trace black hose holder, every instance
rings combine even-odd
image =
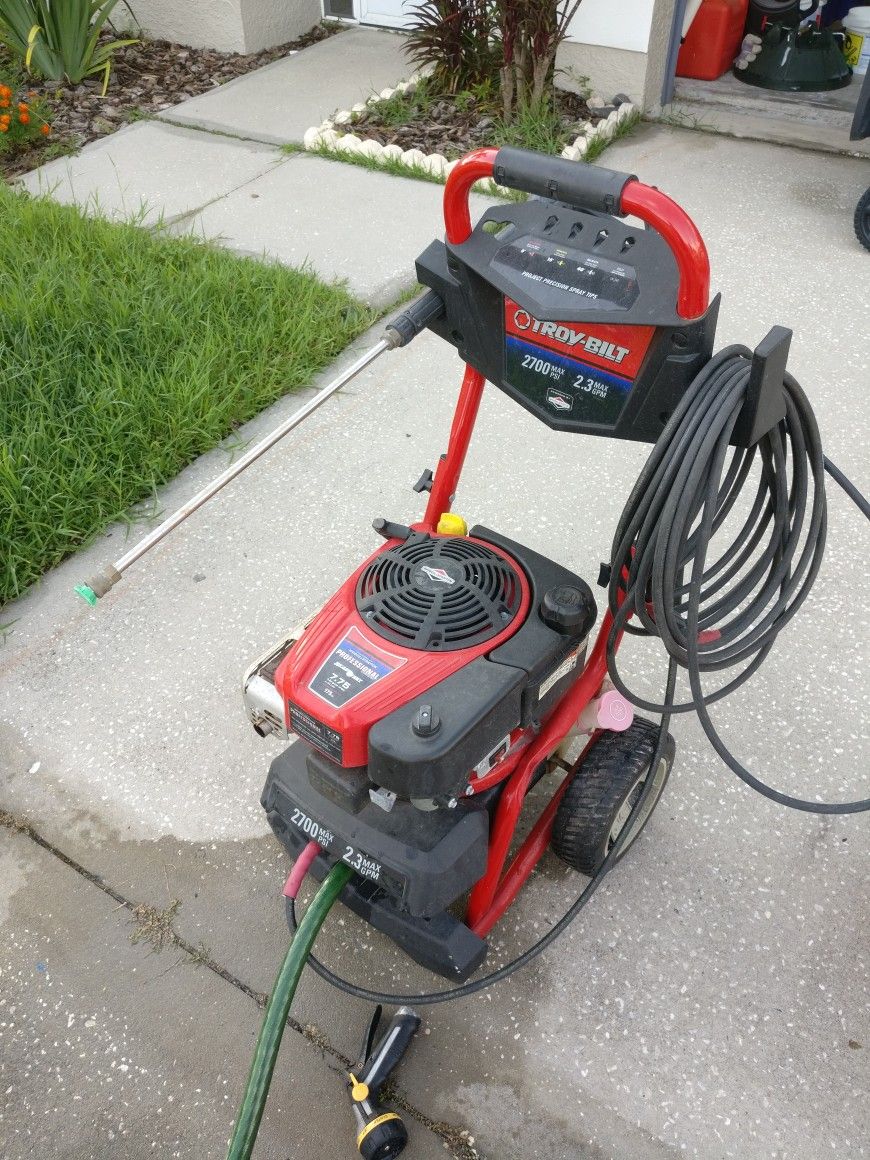
[[[786,411],[783,383],[793,331],[781,326],[774,326],[754,350],[753,354],[747,395],[730,440],[731,444],[740,447],[752,447],[785,417]]]

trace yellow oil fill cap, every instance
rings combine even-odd
[[[437,533],[445,535],[464,536],[468,534],[468,528],[465,520],[460,516],[454,513],[448,512],[444,512],[441,516],[437,525]]]

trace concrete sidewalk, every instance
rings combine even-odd
[[[31,192],[47,194],[112,218],[163,227],[178,235],[191,235],[231,249],[240,256],[272,260],[296,266],[309,265],[326,281],[342,280],[357,297],[380,309],[388,306],[415,284],[413,260],[439,231],[443,190],[440,185],[401,178],[307,154],[284,155],[268,146],[150,122],[125,128],[74,158],[52,162],[28,175],[24,182]],[[478,213],[494,201],[476,194],[471,201]]]
[[[866,964],[868,829],[863,818],[823,818],[784,811],[746,790],[719,762],[692,720],[679,720],[676,772],[646,835],[569,933],[529,969],[477,998],[423,1011],[426,1027],[403,1066],[399,1082],[418,1117],[409,1156],[472,1155],[458,1133],[469,1130],[486,1160],[657,1160],[679,1155],[708,1160],[852,1160],[870,1155],[870,990]],[[288,866],[257,805],[268,762],[281,746],[256,738],[241,715],[239,680],[245,665],[330,593],[373,546],[372,517],[413,520],[422,508],[410,485],[444,448],[461,369],[452,351],[430,335],[381,361],[145,560],[93,611],[74,599],[71,586],[121,553],[125,531],[115,527],[3,614],[15,627],[0,650],[0,807],[29,818],[44,838],[124,898],[161,909],[178,899],[175,928],[194,948],[203,943],[225,975],[256,991],[268,991],[287,941],[279,892]],[[138,1129],[115,1150],[130,1160],[159,1155],[217,1156],[244,1079],[258,1012],[232,983],[128,943],[127,913],[114,914],[98,887],[19,835],[6,840],[3,998],[16,1005],[13,1047],[4,1057],[3,1160],[63,1155],[72,1122],[77,1157],[107,1156],[113,1090],[88,1084],[89,1116],[78,1099],[63,1019],[103,1009],[126,1024],[140,1071],[125,1073],[123,1097],[134,1109]],[[757,342],[774,322],[795,327],[792,366],[816,408],[827,452],[866,491],[868,333],[864,317],[870,270],[850,231],[850,213],[867,177],[862,163],[694,133],[649,127],[607,152],[606,161],[663,188],[689,210],[705,234],[723,303],[718,343]],[[750,688],[716,710],[715,718],[730,746],[757,773],[791,792],[840,799],[868,794],[866,661],[868,581],[855,562],[865,532],[854,509],[831,486],[829,545],[813,594]],[[494,390],[486,395],[456,508],[595,578],[645,447],[555,435]],[[285,1158],[301,1130],[326,1160],[354,1155],[335,1058],[355,1055],[368,1011],[306,974],[293,1013],[327,1052],[290,1032],[262,1155]],[[344,911],[332,916],[319,944],[324,959],[361,983],[414,990],[434,983]],[[497,964],[544,932],[577,894],[579,880],[549,855],[495,935],[491,963]],[[170,511],[226,464],[220,449],[194,464],[160,496]],[[640,692],[659,693],[664,672],[659,654],[624,653]],[[300,405],[294,396],[248,427],[253,439]],[[45,1072],[19,1077],[21,1057],[60,1069],[47,1099]],[[48,961],[55,990],[46,998],[35,963]],[[102,1039],[82,1046],[91,1075]],[[163,1134],[147,1135],[149,1114]]]
[[[223,978],[172,945],[155,954],[146,933],[158,934],[160,913],[140,914],[138,925],[126,907],[23,835],[0,830],[0,1081],[0,1153],[6,1159],[37,1156],[42,1160],[97,1160],[152,1156],[221,1160],[226,1154],[239,1094],[257,1038],[263,1011],[238,982]],[[354,1135],[349,1105],[342,1108],[342,1059],[297,1029],[287,1029],[257,1145],[257,1160],[284,1160],[292,1156],[348,1156]],[[426,1160],[444,1158],[444,1135],[408,1117],[412,1149]],[[324,1122],[317,1110],[327,1096],[332,1104],[331,1129],[324,1137]],[[130,940],[137,932],[144,937],[137,946]]]
[[[376,307],[385,307],[414,284],[414,272],[403,248],[417,252],[429,242],[440,205],[441,187],[281,150],[279,144],[300,142],[306,129],[339,108],[349,107],[412,73],[400,35],[373,29],[350,29],[171,109],[159,121],[137,122],[84,148],[76,157],[57,159],[24,176],[22,187],[112,218],[191,233],[246,256],[310,266],[325,279],[344,278],[353,293]]]
[[[301,143],[306,130],[339,109],[347,109],[405,78],[415,71],[403,52],[404,36],[379,29],[359,27],[348,29],[299,52],[216,88],[213,92],[189,100],[160,114],[162,119],[170,122],[280,145],[289,142]]]

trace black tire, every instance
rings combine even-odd
[[[864,247],[870,250],[870,188],[868,188],[859,200],[856,207],[854,218],[854,225],[856,236]]]
[[[623,732],[603,732],[579,767],[558,808],[551,837],[553,852],[574,869],[590,877],[598,871],[621,828],[616,817],[626,803],[631,808],[641,792],[655,749],[659,726],[642,718],[635,718],[631,726]],[[659,768],[656,786],[646,804],[644,816],[634,823],[634,830],[618,857],[623,857],[645,826],[665,787],[675,755],[675,741],[668,735]]]

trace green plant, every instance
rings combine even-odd
[[[490,84],[494,74],[499,77],[503,120],[508,123],[527,110],[538,111],[551,104],[557,52],[580,5],[581,0],[425,0],[414,7],[415,19],[409,29],[406,52],[416,64],[430,69],[433,84],[440,92],[451,95]]]
[[[501,57],[499,71],[504,122],[510,122],[518,114],[526,110],[536,112],[552,102],[556,55],[582,0],[494,0]]]
[[[49,136],[51,132],[47,103],[41,98],[25,90],[18,75],[8,75],[0,72],[0,156],[26,148]]]
[[[590,77],[581,73],[572,66],[563,66],[558,69],[562,76],[566,78],[569,83],[567,87],[571,88],[575,92],[584,99],[588,99],[592,92]]]
[[[538,106],[522,105],[510,119],[498,118],[490,133],[493,145],[507,145],[557,155],[568,142],[565,125],[552,102],[543,102]]]
[[[630,135],[642,119],[641,113],[635,109],[631,114],[618,123],[613,133],[606,137],[594,137],[586,153],[584,160],[591,163],[597,159],[607,148],[613,142],[624,138]]]
[[[378,100],[376,108],[379,121],[388,126],[395,127],[406,123],[414,116],[426,113],[431,102],[429,94],[429,87],[425,78],[419,84],[413,93],[403,93],[397,90],[388,100]],[[365,117],[365,113],[353,116],[355,122]]]
[[[386,156],[372,157],[366,154],[339,151],[326,144],[321,144],[307,151],[329,160],[351,164],[367,169],[386,172],[399,177],[412,178],[436,184],[444,184],[444,177],[434,173],[423,165],[410,165],[401,160]],[[293,152],[293,146],[282,146],[284,152]]]
[[[496,70],[499,54],[495,39],[496,27],[493,0],[424,0],[412,8],[415,20],[409,25],[405,52],[417,66],[429,68],[434,86],[442,93],[452,94],[485,81]]]
[[[150,120],[154,116],[146,109],[137,105],[132,105],[124,110],[123,116],[126,123],[133,123],[145,120]]]
[[[497,95],[498,87],[497,83],[492,76],[488,76],[481,81],[472,85],[469,90],[477,102],[485,106],[491,105]]]
[[[133,40],[101,40],[101,34],[118,0],[0,0],[0,42],[25,64],[26,69],[45,79],[58,80],[65,78],[77,85],[87,76],[104,74],[103,95],[107,89],[110,76],[112,55],[120,48],[137,42]]]
[[[41,147],[39,158],[40,164],[47,164],[49,161],[64,157],[68,157],[76,155],[79,151],[79,147],[74,141],[55,139],[49,138],[47,143]]]
[[[473,93],[468,90],[463,90],[456,93],[454,99],[455,106],[458,111],[464,113],[470,109],[476,100]]]
[[[155,488],[275,400],[303,386],[374,321],[374,313],[339,286],[326,285],[310,272],[235,256],[219,248],[88,217],[48,199],[33,199],[0,186],[0,607],[112,521],[123,518],[133,504],[154,495]]]

